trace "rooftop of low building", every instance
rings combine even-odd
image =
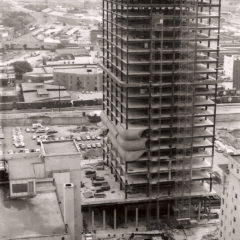
[[[65,140],[67,141],[49,141],[42,143],[43,148],[46,155],[62,155],[71,154],[75,154],[79,153],[79,152],[75,145],[74,141],[70,140]]]
[[[100,68],[94,67],[76,67],[74,68],[57,68],[53,71],[56,73],[61,73],[78,74],[95,74],[102,73],[102,70]]]
[[[62,90],[66,90],[65,86],[54,85],[50,84],[36,83],[21,83],[22,89],[23,92],[27,92],[36,91],[39,89],[46,89],[47,91],[56,90],[58,91],[59,89]]]
[[[8,187],[2,185],[0,188],[0,210],[1,214],[0,221],[0,240],[27,238],[32,239],[30,238],[45,236],[51,236],[55,235],[64,236],[65,229],[60,210],[56,196],[55,192],[44,193],[40,194],[33,198],[17,199],[8,199]]]
[[[8,160],[8,165],[9,179],[11,180],[30,179],[34,179],[35,177],[34,167],[33,165],[37,163],[41,163],[41,160],[37,153],[35,156],[31,154],[31,156],[21,156],[17,158],[14,158],[10,160]]]

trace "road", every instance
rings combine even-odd
[[[33,67],[42,66],[43,57],[49,56],[51,53],[50,51],[46,50],[37,50],[38,53],[39,51],[39,55],[37,56],[31,56],[32,53],[37,52],[34,50],[15,50],[11,52],[7,51],[5,55],[3,57],[3,61],[5,65],[9,65],[17,61],[28,61],[31,65]],[[6,58],[5,56],[6,54]]]
[[[1,111],[0,114],[0,119],[6,115],[18,115],[22,113],[22,114],[26,114],[43,113],[58,113],[59,111],[59,109],[58,108],[54,108],[52,109],[35,109],[17,110],[11,110]],[[79,113],[77,112],[81,113],[85,111],[95,111],[102,110],[102,105],[96,105],[92,106],[86,106],[78,107],[62,108],[60,109],[60,113],[68,112]]]

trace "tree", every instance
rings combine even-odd
[[[2,22],[4,26],[13,27],[15,31],[15,32],[25,30],[23,29],[35,19],[29,14],[24,12],[17,12],[13,11],[12,13],[11,11],[3,14],[3,18]]]
[[[29,62],[25,61],[19,61],[15,62],[12,64],[14,68],[16,75],[17,78],[22,79],[22,75],[27,72],[31,72],[33,70],[32,67]]]

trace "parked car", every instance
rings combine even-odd
[[[92,146],[92,148],[96,148],[96,144],[94,143],[90,146]]]
[[[31,131],[29,130],[31,129],[27,128],[24,130],[28,133]]]
[[[85,144],[81,144],[80,148],[83,150],[86,149],[86,145]]]
[[[22,148],[26,146],[25,145],[23,142],[18,142],[20,143],[16,143],[16,145],[14,145],[18,148]]]
[[[59,132],[55,130],[48,130],[47,134],[54,134]]]
[[[91,144],[87,144],[87,148],[90,149],[92,148]]]
[[[96,146],[97,148],[101,148],[101,143],[97,143]]]
[[[8,154],[14,154],[14,151],[12,150],[8,150]]]
[[[32,124],[32,128],[35,129],[39,128],[43,128],[42,124],[40,123],[34,123],[36,124]]]
[[[30,150],[26,148],[27,149],[24,149],[25,154],[26,153],[30,153]]]
[[[45,133],[46,131],[46,129],[44,128],[40,128],[36,130],[36,133]]]

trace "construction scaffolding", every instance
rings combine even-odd
[[[125,193],[125,199],[131,198],[133,194],[145,192],[147,197],[161,201],[163,195],[167,194],[172,210],[168,208],[168,215],[173,214],[178,218],[191,217],[192,193],[193,183],[201,185],[204,181],[209,181],[214,149],[216,106],[212,99],[216,99],[216,89],[218,70],[220,7],[220,0],[103,0],[103,62],[104,106],[103,121],[109,130],[108,137],[105,142],[104,156]]]

